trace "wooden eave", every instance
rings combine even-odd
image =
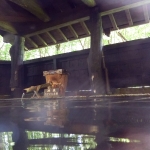
[[[17,0],[3,0],[0,4],[0,13],[2,9],[3,10],[0,16],[0,30],[2,30],[1,34],[3,35],[5,31],[13,34],[17,34],[25,37],[26,39],[25,43],[26,49],[30,50],[49,46],[81,38],[90,36],[90,21],[89,23],[91,9],[95,9],[92,7],[96,7],[103,11],[99,13],[102,18],[104,32],[109,32],[111,31],[147,23],[149,22],[150,8],[150,0],[134,0],[128,1],[117,3],[117,0],[111,0],[113,1],[106,0],[108,4],[107,6],[104,2],[100,2],[96,0],[90,0],[85,3],[85,1],[75,0],[69,0],[71,1],[64,0],[64,3],[62,4],[61,0],[59,0],[47,2],[48,6],[44,8],[44,2],[39,3],[35,0],[34,1],[36,4],[36,8],[39,7],[40,13],[35,11],[31,6],[29,9],[24,10],[24,5],[18,4],[20,2]],[[41,13],[44,18],[47,18],[42,20],[40,15],[38,18],[37,16]],[[3,8],[9,8],[8,12]],[[21,2],[24,4],[24,1]]]

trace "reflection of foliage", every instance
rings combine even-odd
[[[1,132],[0,135],[0,150],[13,150],[12,146],[15,144],[12,142],[12,132]]]
[[[86,37],[88,38],[84,38],[68,42],[51,46],[30,51],[27,51],[26,50],[24,59],[26,60],[38,58],[50,56],[54,55],[59,54],[85,49],[90,48],[90,37]],[[103,44],[105,45],[117,43],[122,42],[124,42],[124,39],[121,37],[126,37],[124,38],[128,40],[127,41],[144,38],[150,37],[150,24],[144,24],[146,25],[142,25],[124,29],[119,30],[119,34],[118,35],[118,31],[112,31],[110,35],[110,37],[104,36],[103,37]],[[9,44],[4,44],[4,45],[0,51],[0,60],[10,60],[9,51],[11,45]],[[0,48],[3,44],[3,40],[1,36],[0,39]]]
[[[113,142],[126,143],[140,143],[140,141],[138,140],[133,140],[126,138],[119,138],[113,137],[109,137],[109,141]]]
[[[81,150],[94,149],[97,145],[95,141],[95,136],[91,135],[87,135],[73,134],[66,134],[52,133],[36,131],[26,131],[29,140],[34,139],[52,138],[56,138],[60,139],[60,142],[54,145],[52,144],[44,145],[46,144],[38,145],[40,144],[34,145],[29,145],[31,146],[27,149],[30,150],[42,150],[40,149],[49,150],[56,150],[61,148],[63,150],[72,150],[70,149]],[[61,142],[61,139],[66,139],[66,140],[68,144],[66,145]]]

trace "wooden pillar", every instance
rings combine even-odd
[[[14,43],[10,49],[11,63],[11,74],[10,85],[12,93],[12,96],[15,97],[21,97],[23,86],[24,77],[23,68],[23,64],[24,48],[24,44],[25,40],[24,38],[19,36],[15,36],[15,40]]]
[[[102,36],[103,32],[102,25],[102,20],[100,16],[99,15],[98,11],[94,8],[91,13],[90,20],[91,42],[91,46],[88,59],[88,66],[90,77],[92,87],[92,91],[96,94],[105,94],[105,84],[104,75],[104,71],[102,67],[102,50],[103,46],[102,43]]]

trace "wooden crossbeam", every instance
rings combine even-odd
[[[26,39],[32,44],[34,48],[38,48],[38,46],[31,38],[27,37]]]
[[[68,27],[72,34],[75,38],[78,38],[78,35],[72,26],[73,25],[69,25]]]
[[[129,25],[129,26],[133,26],[133,23],[131,15],[129,9],[125,10],[125,11]]]
[[[89,34],[90,36],[90,32],[87,26],[84,21],[82,22],[80,22],[80,23],[82,27],[88,36]]]
[[[56,44],[57,42],[53,36],[48,32],[46,32],[46,33],[53,42],[54,43]]]
[[[67,38],[61,30],[62,29],[57,29],[58,31],[61,35],[64,40],[64,41],[68,41],[68,39]]]
[[[118,36],[119,36],[125,41],[129,41],[119,32],[117,32]]]
[[[40,35],[36,35],[40,41],[44,46],[49,46],[47,44]]]
[[[20,6],[28,11],[34,15],[41,20],[45,22],[51,21],[50,20],[50,18],[44,11],[38,3],[37,0],[8,0]]]
[[[92,7],[96,6],[96,4],[95,0],[82,0],[83,3],[90,7]]]
[[[143,8],[145,20],[146,23],[149,23],[149,15],[147,5],[143,5]]]
[[[113,14],[109,14],[109,17],[113,27],[113,29],[117,30],[118,29],[117,24],[116,22]]]
[[[17,34],[17,30],[11,25],[12,24],[7,22],[1,21],[0,22],[0,29],[7,32],[14,34]]]

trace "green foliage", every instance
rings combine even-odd
[[[68,42],[47,47],[33,50],[29,51],[26,51],[25,54],[24,60],[28,60],[33,59],[45,57],[49,56],[56,55],[64,53],[68,53],[69,52],[81,50],[85,49],[90,48],[90,38],[88,37],[86,38],[80,39]]]
[[[3,39],[0,35],[0,60],[10,60],[9,50],[11,46],[11,44],[9,44],[3,43]]]
[[[37,49],[25,52],[24,60],[28,60],[33,59],[50,56],[64,53],[81,50],[85,49],[90,48],[90,37],[86,37],[88,38],[84,38],[68,42],[51,46],[44,48]],[[150,37],[150,24],[144,24],[146,25],[142,25],[124,29],[118,30],[120,31],[112,31],[110,35],[110,37],[108,37],[104,35],[103,38],[103,45],[107,45],[116,43],[125,42],[124,38],[128,41]],[[3,39],[4,38],[0,37],[0,60],[10,60],[9,50],[11,46],[10,44],[5,44],[3,43]],[[120,36],[119,34],[118,36],[118,32],[122,35]]]

